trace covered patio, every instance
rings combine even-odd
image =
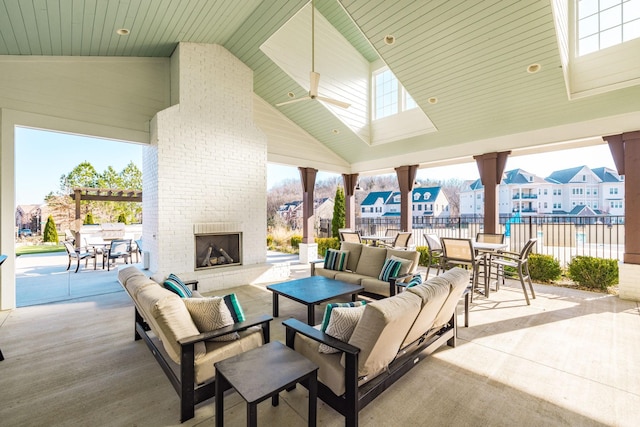
[[[503,426],[528,425],[636,426],[636,409],[640,403],[640,341],[640,308],[636,302],[624,301],[615,296],[535,284],[537,298],[526,307],[518,282],[509,281],[497,292],[493,292],[489,299],[475,298],[471,311],[471,326],[459,328],[457,348],[444,347],[417,366],[361,412],[360,426],[396,425]],[[0,341],[6,359],[0,363],[0,418],[5,425],[123,425],[158,426],[179,425],[179,399],[143,342],[133,340],[133,304],[124,291],[97,296],[79,298],[57,303],[23,308],[0,314]],[[258,406],[259,424],[271,426],[306,426],[306,389],[299,386],[294,392],[282,392],[280,406],[273,408],[267,400]],[[247,315],[270,313],[272,295],[262,285],[246,285],[224,290],[237,293]],[[285,341],[281,321],[290,317],[305,319],[305,307],[285,298],[281,304],[281,317],[275,319],[272,326],[272,340]],[[225,425],[245,425],[245,402],[233,392],[226,398]],[[213,399],[196,407],[195,418],[185,422],[184,426],[211,425],[215,418]],[[342,426],[345,418],[319,401],[318,426]],[[292,266],[292,278],[308,275],[306,266]]]

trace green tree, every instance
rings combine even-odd
[[[339,185],[336,190],[334,201],[334,212],[332,222],[332,237],[339,237],[339,229],[344,228],[346,223],[345,204],[345,197],[343,188]]]
[[[60,184],[63,194],[69,194],[71,189],[75,187],[88,187],[93,188],[97,186],[99,176],[92,164],[86,161],[85,161],[76,166],[68,175],[62,175]]]
[[[131,161],[120,173],[121,184],[125,189],[129,189],[142,190],[142,173],[138,167]]]
[[[96,223],[95,222],[92,212],[88,212],[86,215],[84,222],[84,224],[88,225],[92,225]]]
[[[43,235],[43,241],[48,242],[59,243],[59,239],[55,224],[53,217],[49,215],[46,223]]]

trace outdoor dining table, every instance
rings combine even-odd
[[[475,251],[481,253],[484,255],[483,265],[484,263],[484,271],[486,283],[486,293],[485,297],[489,297],[490,292],[491,266],[491,258],[492,254],[497,253],[505,249],[507,249],[508,245],[507,243],[500,243],[480,242],[472,241],[472,245]],[[496,283],[496,289],[498,286],[497,281]]]
[[[376,246],[378,242],[392,243],[395,239],[395,236],[381,236],[371,235],[369,236],[361,236],[361,240],[363,241],[372,242],[370,243],[372,246]]]

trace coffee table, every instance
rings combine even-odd
[[[355,301],[358,293],[363,291],[364,287],[320,276],[312,276],[306,278],[289,281],[267,286],[266,288],[273,292],[273,316],[278,318],[279,314],[278,296],[281,295],[307,306],[307,323],[312,326],[315,324],[315,305],[345,295],[352,295],[352,301]]]
[[[215,388],[215,414],[217,427],[222,427],[224,423],[224,390],[232,386],[247,403],[247,426],[257,426],[257,404],[271,397],[273,406],[279,406],[279,391],[295,388],[295,384],[308,379],[309,400],[308,405],[308,425],[316,427],[317,399],[317,376],[318,366],[295,351],[277,341],[275,341],[216,363]]]

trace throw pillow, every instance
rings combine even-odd
[[[389,281],[389,278],[397,276],[402,266],[401,262],[387,257],[378,278],[384,281]]]
[[[337,250],[333,249],[327,249],[324,262],[324,268],[327,269],[340,271],[344,271],[346,268],[348,256],[348,251]]]
[[[192,297],[192,292],[187,285],[184,284],[184,282],[172,273],[168,277],[163,283],[164,287],[169,290],[177,294],[182,298],[188,298]]]
[[[398,261],[401,263],[401,267],[399,271],[399,275],[404,275],[408,273],[414,261],[406,259],[398,257],[399,256],[392,255],[390,258],[394,260]]]
[[[408,288],[422,284],[422,276],[418,273],[417,273],[407,282],[406,287]]]
[[[333,308],[356,307],[367,304],[365,300],[360,300],[360,301],[340,303],[330,303],[326,306],[323,318],[321,325],[321,331],[326,332]]]
[[[186,298],[183,300],[194,322],[200,333],[212,331],[228,326],[232,325],[234,322],[233,318],[222,297],[213,297],[211,298]],[[212,341],[231,341],[239,338],[238,332],[234,332],[210,340]]]
[[[328,326],[327,325],[326,333],[331,336],[344,342],[348,342],[352,334],[366,307],[366,305],[362,305],[357,307],[339,307],[332,310]],[[320,344],[318,351],[327,354],[340,352],[340,351],[325,344]]]
[[[230,312],[233,319],[234,323],[243,322],[245,321],[245,316],[241,306],[237,299],[236,294],[230,294],[223,297],[225,303]]]

